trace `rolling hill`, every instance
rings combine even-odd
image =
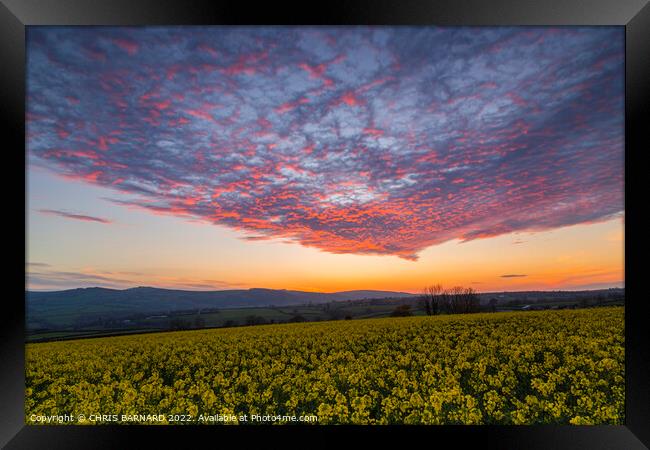
[[[167,313],[172,311],[201,309],[282,306],[309,304],[320,304],[334,301],[355,300],[370,298],[399,298],[412,297],[413,294],[387,291],[363,290],[326,293],[256,288],[245,290],[195,291],[164,289],[149,287],[140,287],[121,290],[95,287],[46,292],[26,291],[26,312],[28,328],[46,327],[91,320],[102,317],[123,317],[138,313],[145,314]]]
[[[26,314],[28,334],[57,330],[101,329],[105,331],[125,328],[170,327],[175,318],[202,315],[213,327],[226,322],[228,318],[240,322],[249,316],[262,314],[269,319],[285,320],[294,315],[302,314],[306,316],[325,320],[340,316],[363,316],[388,315],[396,305],[404,302],[416,306],[418,295],[401,292],[370,290],[360,290],[329,293],[255,288],[243,290],[195,291],[140,287],[121,290],[95,287],[46,292],[26,291]],[[624,288],[586,291],[531,291],[479,293],[479,300],[482,305],[496,304],[500,308],[520,309],[527,305],[533,309],[591,301],[598,303],[598,299],[624,300]]]

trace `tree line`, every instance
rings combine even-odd
[[[425,287],[419,301],[427,315],[472,313],[480,311],[480,301],[477,292],[471,287],[466,288],[460,286],[456,286],[446,289],[441,284],[437,284]]]

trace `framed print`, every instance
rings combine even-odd
[[[492,448],[647,448],[648,442],[647,331],[640,284],[640,210],[630,186],[641,186],[639,157],[648,144],[642,115],[646,111],[649,8],[645,1],[595,2],[586,10],[579,2],[330,2],[315,10],[279,5],[254,6],[235,2],[58,2],[2,0],[4,122],[14,143],[7,148],[12,183],[25,185],[25,197],[9,196],[23,221],[12,219],[25,246],[15,245],[11,260],[24,256],[24,279],[12,264],[10,286],[25,291],[7,296],[2,345],[4,406],[2,444],[9,448],[121,448],[134,439],[247,439],[255,434],[282,442],[297,436],[304,440],[413,438]]]

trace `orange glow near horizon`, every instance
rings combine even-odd
[[[145,286],[179,289],[208,290],[262,288],[328,292],[351,290],[386,290],[418,293],[425,285],[440,283],[446,286],[463,285],[481,292],[525,290],[571,290],[624,286],[623,217],[598,223],[577,225],[539,232],[515,233],[463,242],[455,240],[427,248],[420,253],[417,262],[388,255],[334,254],[283,240],[246,241],[240,232],[187,219],[111,205],[100,206],[116,223],[110,224],[72,220],[54,215],[38,214],[39,197],[34,197],[29,212],[28,289],[51,290],[95,286],[122,288]],[[85,189],[91,197],[97,198],[104,194],[97,187]],[[79,186],[71,186],[75,191],[79,193]]]

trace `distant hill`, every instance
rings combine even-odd
[[[598,297],[621,296],[625,295],[625,288],[611,288],[607,289],[566,291],[559,290],[557,291],[524,291],[479,293],[481,304],[486,304],[492,299],[496,300],[498,304],[506,304],[510,302],[533,303],[548,301],[558,301]]]
[[[121,290],[96,287],[47,292],[31,291],[26,292],[26,312],[28,328],[54,326],[89,320],[101,317],[117,317],[140,313],[147,314],[164,313],[173,311],[202,309],[283,306],[307,304],[320,304],[334,301],[355,300],[374,298],[399,298],[412,297],[413,294],[399,292],[368,290],[362,290],[328,293],[265,289],[258,288],[245,290],[193,291],[140,287]]]
[[[190,311],[208,312],[218,310],[278,307],[283,308],[310,304],[315,305],[336,304],[349,302],[361,305],[366,309],[380,305],[391,305],[397,299],[416,305],[418,295],[401,292],[370,290],[360,290],[329,293],[266,289],[259,288],[243,290],[195,291],[140,287],[121,290],[94,287],[47,292],[31,291],[26,292],[26,317],[28,330],[76,328],[114,320],[131,319],[155,315],[183,314]],[[590,299],[619,297],[624,298],[624,289],[603,289],[587,291],[543,291],[478,293],[481,305],[495,303],[501,307],[520,307],[527,304],[555,304]]]

